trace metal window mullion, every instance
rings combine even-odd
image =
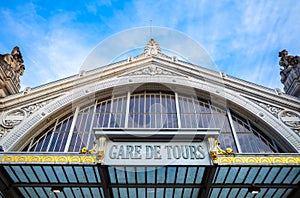
[[[160,128],[163,128],[164,123],[163,122],[163,105],[162,98],[162,94],[160,91],[160,102],[159,100],[160,106],[159,104],[160,112]]]
[[[147,128],[147,112],[149,117],[150,117],[150,116],[149,112],[146,111],[146,107],[147,103],[146,105],[147,99],[146,93],[145,91],[143,95],[144,97],[143,98],[144,102],[144,106],[143,109],[144,107],[143,113],[144,111],[144,123],[142,124],[144,124],[143,128]],[[141,94],[140,97],[142,96]]]
[[[177,115],[177,122],[178,128],[181,128],[181,122],[180,111],[178,98],[178,94],[179,93],[175,92],[175,107]]]
[[[215,128],[216,127],[215,124],[216,123],[215,120],[214,115],[213,108],[210,101],[208,101],[208,105],[210,110],[210,118],[211,116],[210,122],[210,126],[209,124],[210,128]]]
[[[92,132],[93,132],[93,129],[94,125],[93,127],[95,117],[96,115],[97,102],[96,101],[94,105],[93,109],[94,107],[92,114],[91,123],[89,131],[90,129],[90,132]],[[90,143],[91,138],[91,134],[92,133],[89,133],[88,139],[87,142],[87,148]]]
[[[79,106],[77,106],[75,110],[75,111],[72,123],[70,129],[70,130],[66,144],[64,151],[64,152],[68,152],[68,151],[71,141],[74,131],[77,119],[79,112]]]
[[[237,135],[236,130],[235,130],[233,122],[231,113],[229,108],[226,108],[226,111],[230,126],[232,131],[233,137],[235,141],[237,147],[237,151],[238,153],[242,153],[241,145],[240,145]]]
[[[192,95],[192,103],[194,115],[193,118],[195,119],[193,119],[196,125],[196,129],[197,128],[199,127],[198,122],[197,112],[196,108],[195,99]]]
[[[111,100],[110,108],[109,113],[109,117],[107,127],[110,128],[112,113],[113,115],[113,109],[114,105],[113,107],[114,103],[114,95],[112,95]]]
[[[130,93],[128,90],[127,95],[126,105],[125,114],[125,122],[124,127],[127,128],[128,128],[129,116],[130,101]]]

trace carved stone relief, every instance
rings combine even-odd
[[[269,112],[273,115],[278,118],[278,116],[279,112],[283,110],[282,108],[276,107],[269,104],[261,103],[261,102],[257,104]]]
[[[25,112],[26,111],[28,116],[30,116],[30,115],[44,106],[48,103],[49,103],[49,101],[47,102],[43,102],[27,106],[22,108]]]
[[[284,124],[292,129],[299,135],[300,135],[300,113],[288,110],[284,110],[279,113],[279,118]]]
[[[4,113],[1,120],[0,127],[0,140],[6,134],[11,131],[14,127],[20,124],[24,119],[28,117],[35,112],[50,102],[51,100],[47,101],[45,101],[40,103],[34,104],[24,107],[17,109],[10,110]]]
[[[12,128],[17,125],[21,123],[22,121],[26,116],[26,112],[24,110],[20,109],[13,109],[15,110],[11,110],[5,113],[4,114],[2,118],[2,126],[4,126],[6,128]]]
[[[141,69],[125,75],[127,76],[131,76],[142,75],[150,76],[163,75],[178,76],[182,76],[184,75],[177,74],[160,67],[153,65],[151,65],[147,67]]]

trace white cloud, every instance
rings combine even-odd
[[[121,4],[108,1],[97,1],[85,3],[85,9],[69,11],[54,11],[48,16],[41,17],[36,10],[38,6],[31,4],[21,5],[17,10],[1,9],[2,21],[5,21],[5,27],[0,31],[0,35],[10,35],[5,37],[6,45],[0,44],[1,49],[12,43],[18,44],[25,55],[27,67],[23,79],[24,84],[32,86],[57,79],[75,73],[79,63],[82,63],[85,57],[97,43],[106,37],[125,29],[149,25],[151,19],[153,26],[164,26],[176,29],[189,35],[205,48],[218,65],[219,69],[224,71],[231,75],[263,85],[273,87],[281,86],[279,79],[279,70],[277,52],[285,47],[293,54],[300,54],[300,48],[298,44],[300,29],[300,13],[300,4],[293,1],[285,1],[284,5],[281,1],[200,1],[196,0],[187,2],[179,1],[140,1],[126,2]],[[80,16],[88,13],[94,16],[81,21]],[[110,13],[102,12],[103,10]]]

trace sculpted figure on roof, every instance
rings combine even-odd
[[[292,69],[296,69],[298,66],[299,68],[300,58],[299,56],[294,56],[288,55],[288,51],[285,49],[281,51],[278,56],[281,57],[279,63],[280,66],[282,67],[280,72],[281,78],[281,82],[283,83],[285,82],[287,77]]]

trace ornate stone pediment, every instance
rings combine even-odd
[[[186,77],[186,76],[177,72],[167,69],[164,68],[153,64],[150,65],[139,69],[122,75],[120,76],[162,76],[166,75],[171,76],[177,76]]]

